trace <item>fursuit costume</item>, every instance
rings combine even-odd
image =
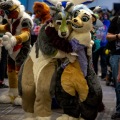
[[[63,115],[57,118],[57,120],[85,120],[83,119],[93,120],[96,118],[98,111],[99,104],[101,104],[102,94],[101,87],[99,83],[100,82],[96,82],[97,77],[93,69],[90,57],[87,60],[87,76],[85,77],[76,56],[77,55],[72,48],[72,45],[67,38],[70,34],[72,30],[72,26],[69,23],[72,18],[70,12],[73,8],[73,3],[67,3],[65,8],[59,3],[54,7],[50,7],[51,9],[52,19],[42,26],[37,40],[24,64],[20,77],[22,86],[21,92],[21,96],[23,101],[23,108],[25,112],[25,120],[31,120],[35,119],[40,120],[51,120],[51,107],[52,95],[51,90],[54,94],[55,91],[55,96],[63,109]],[[68,58],[68,62],[64,64],[66,65],[61,64],[62,60],[64,60],[60,58]],[[60,61],[61,66],[58,68],[58,57]],[[26,74],[31,74],[27,77]],[[51,89],[55,87],[55,90]],[[66,87],[64,85],[67,83]],[[85,54],[87,56],[86,51]],[[91,109],[94,107],[95,109]]]
[[[30,50],[30,34],[33,23],[31,18],[25,11],[25,9],[23,5],[21,5],[20,1],[16,0],[5,0],[7,1],[0,2],[0,8],[4,10],[5,14],[4,18],[8,21],[7,22],[5,25],[0,25],[0,32],[4,32],[5,34],[2,38],[2,43],[8,51],[7,71],[8,75],[9,85],[9,90],[7,95],[4,95],[0,96],[0,102],[3,103],[13,103],[17,105],[21,105],[21,99],[18,95],[18,73],[20,69],[20,68],[27,56]]]

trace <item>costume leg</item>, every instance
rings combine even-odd
[[[84,101],[86,98],[88,94],[88,87],[86,79],[85,79],[83,74],[81,70],[77,61],[72,64],[73,63],[69,63],[64,70],[61,77],[61,81],[62,89],[63,89],[61,94],[62,94],[61,100],[60,102],[63,108],[64,112],[64,114],[65,114],[67,115],[63,115],[57,118],[57,120],[64,120],[68,119],[75,120],[79,119],[80,114],[79,101]]]
[[[7,70],[8,72],[9,88],[9,90],[7,95],[2,95],[0,98],[0,102],[3,103],[14,103],[15,98],[18,96],[18,82],[17,75],[15,69],[15,61],[8,56]]]
[[[36,88],[36,96],[34,108],[34,112],[37,120],[50,120],[50,117],[52,113],[51,110],[51,106],[52,98],[50,94],[50,89],[51,81],[53,74],[55,70],[55,64],[54,62],[52,63],[52,62],[50,63],[43,68],[40,73],[38,81]]]
[[[30,57],[28,58],[27,58],[26,62],[25,60],[22,76],[22,106],[25,112],[26,112],[25,115],[26,120],[27,118],[31,118],[32,119],[34,111],[34,107],[35,95],[35,88],[34,77],[32,67],[33,69],[33,63]]]

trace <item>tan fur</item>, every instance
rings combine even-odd
[[[87,53],[90,57],[92,53],[92,46],[94,43],[91,39],[91,35],[90,31],[92,30],[93,23],[92,25],[92,16],[88,11],[81,9],[83,10],[81,10],[77,13],[78,15],[71,20],[72,24],[72,26],[73,30],[68,39],[70,40],[75,38],[75,39],[79,41],[80,44],[84,45],[88,48]],[[90,18],[89,19],[87,22],[83,21],[83,16],[86,17]]]
[[[51,105],[52,99],[50,95],[50,88],[51,78],[55,70],[55,65],[56,65],[54,61],[49,63],[45,66],[44,67],[41,71],[39,75],[38,81],[37,84],[35,84],[33,72],[33,65],[34,64],[31,58],[29,57],[28,57],[25,63],[23,71],[22,80],[22,89],[23,93],[22,97],[23,103],[23,110],[24,108],[25,112],[34,113],[35,116],[47,117],[51,115],[52,114],[51,109]]]
[[[34,108],[35,94],[35,86],[34,79],[33,70],[31,68],[33,67],[33,63],[30,57],[28,57],[24,65],[23,73],[22,78],[22,89],[23,93],[22,98],[22,105],[23,109],[27,112],[33,113],[34,112]]]

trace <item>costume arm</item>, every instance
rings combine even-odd
[[[30,31],[29,28],[25,28],[27,29],[22,29],[21,34],[20,34],[16,36],[15,37],[17,41],[17,45],[18,44],[25,42],[29,39],[30,35]]]
[[[28,39],[29,41],[30,34],[32,27],[32,22],[27,18],[23,20],[21,24],[22,29],[20,34],[15,36],[16,40],[17,40],[17,44],[19,44],[27,41]]]
[[[8,31],[9,31],[9,25],[7,24],[3,24],[5,25],[0,25],[0,33],[4,33]]]

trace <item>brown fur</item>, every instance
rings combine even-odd
[[[46,3],[42,2],[34,2],[33,8],[34,14],[35,12],[35,17],[40,19],[42,24],[43,23],[44,23],[51,18],[50,12],[50,8],[49,7]]]

